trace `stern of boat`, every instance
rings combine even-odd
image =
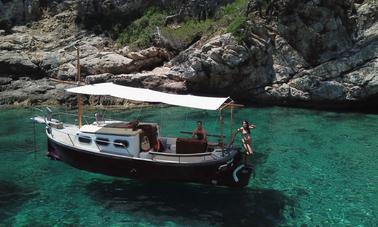
[[[223,165],[218,167],[218,176],[217,180],[213,180],[211,184],[218,185],[224,185],[232,187],[244,187],[248,185],[250,179],[253,172],[253,168],[251,165],[243,163],[242,153],[238,150],[235,155],[230,161]]]

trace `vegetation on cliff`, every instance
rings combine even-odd
[[[46,89],[55,90],[54,85],[46,82],[45,90],[30,89],[30,83],[37,88],[40,77],[52,77],[61,79],[74,80],[76,73],[74,44],[81,47],[82,78],[92,83],[110,81],[123,84],[177,92],[206,93],[227,95],[241,99],[282,104],[348,105],[353,106],[363,103],[370,105],[378,95],[377,57],[378,49],[378,0],[304,0],[189,0],[185,1],[165,0],[152,0],[138,1],[116,0],[103,1],[93,0],[58,0],[50,1],[34,0],[26,1],[20,0],[0,1],[0,103],[24,102],[33,92],[37,101],[47,93]]]

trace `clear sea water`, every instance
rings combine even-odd
[[[247,119],[258,126],[253,132],[253,146],[256,154],[249,160],[255,167],[255,176],[251,177],[250,184],[245,189],[238,189],[169,182],[148,182],[110,177],[78,170],[57,161],[52,161],[43,156],[46,149],[46,140],[42,125],[36,126],[36,153],[33,144],[33,125],[28,118],[37,113],[28,109],[0,109],[0,226],[269,226],[378,226],[378,115],[373,115],[358,113],[343,113],[276,107],[267,108],[244,108],[235,112],[235,119],[238,125],[243,119]],[[192,130],[196,120],[203,120],[208,133],[217,133],[216,112],[200,111],[193,111],[182,108],[151,108],[140,110],[107,112],[106,117],[129,119],[137,118],[147,121],[161,121],[162,133],[166,135],[175,135],[182,130]],[[227,121],[225,129],[229,134]],[[241,143],[238,137],[236,144]]]

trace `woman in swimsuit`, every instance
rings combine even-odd
[[[243,121],[243,126],[239,128],[238,128],[237,132],[241,132],[242,134],[242,139],[243,147],[244,147],[247,154],[248,155],[253,155],[253,150],[251,146],[251,139],[252,141],[250,129],[254,129],[257,127],[254,125],[250,125],[248,121],[244,120],[246,121]]]

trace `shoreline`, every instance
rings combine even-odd
[[[296,102],[286,103],[272,102],[264,103],[260,101],[254,101],[252,102],[245,101],[236,103],[244,105],[244,108],[268,108],[277,107],[295,109],[300,109],[318,111],[330,112],[351,113],[378,114],[378,105],[372,106],[366,106],[370,103],[364,102],[359,102],[353,106],[349,103],[340,104],[335,105],[329,102],[321,104],[317,103],[294,103]],[[110,110],[114,111],[123,110],[128,110],[144,108],[166,108],[171,106],[167,104],[143,103],[138,104],[126,105],[101,105],[91,106],[85,103],[83,106],[87,111],[96,110]],[[40,107],[46,107],[61,108],[66,109],[71,111],[77,109],[76,106],[67,107],[66,105],[47,105],[39,104],[35,105],[13,104],[9,104],[5,105],[0,105],[0,109],[15,109],[19,108],[28,109],[34,109]]]

